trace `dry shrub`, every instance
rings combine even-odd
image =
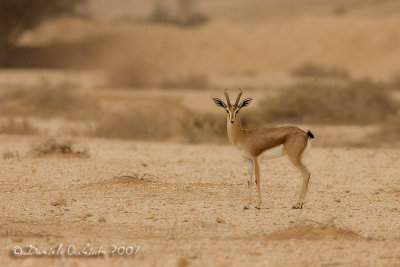
[[[306,63],[294,69],[291,72],[292,75],[302,77],[322,78],[339,79],[348,79],[351,77],[348,71],[340,68],[335,67],[331,68],[327,68],[317,65],[310,63]]]
[[[378,123],[384,120],[397,111],[398,103],[391,99],[384,85],[379,83],[374,82],[368,79],[351,81],[344,85],[320,83],[303,83],[294,85],[281,91],[280,94],[275,97],[263,99],[261,103],[259,116],[265,121],[288,122],[323,123],[345,124],[350,123],[362,124],[373,123]]]
[[[173,77],[165,70],[163,70],[161,65],[156,65],[158,64],[155,60],[145,59],[139,59],[139,58],[130,62],[125,62],[122,60],[107,70],[108,78],[108,85],[113,88],[123,88],[127,89],[132,88],[150,88],[154,87],[170,89],[203,89],[209,87],[209,80],[206,75],[193,73]]]
[[[226,123],[225,116],[221,115],[214,114],[208,113],[196,113],[184,118],[181,122],[181,129],[180,134],[184,141],[191,143],[208,142],[220,142],[226,139]]]
[[[99,137],[127,139],[158,140],[176,136],[176,132],[179,127],[180,118],[185,114],[186,110],[179,103],[167,102],[169,101],[161,102],[155,101],[155,103],[150,103],[142,109],[140,104],[136,105],[130,109],[117,112],[110,113],[97,123],[97,125],[91,131],[91,135]]]
[[[56,85],[52,85],[45,81],[43,81],[38,85],[27,87],[16,87],[8,90],[0,96],[0,113],[11,115],[19,115],[23,116],[30,115],[35,115],[43,117],[59,116],[63,116],[74,119],[79,118],[89,118],[95,116],[98,110],[98,102],[94,98],[78,95],[74,90],[73,85],[67,83]]]
[[[0,124],[0,133],[5,134],[27,135],[31,135],[39,133],[38,132],[37,128],[32,125],[29,121],[25,119],[21,120],[17,120],[12,118],[9,118],[8,120]]]
[[[391,81],[389,83],[390,87],[397,90],[400,90],[400,73],[396,73],[391,79]]]
[[[342,6],[338,6],[333,9],[333,14],[339,16],[345,15],[347,12],[347,11],[346,7]]]
[[[158,2],[155,2],[153,8],[152,13],[150,16],[149,20],[153,22],[162,23],[170,22],[171,20],[171,13],[167,5],[164,3],[160,1],[156,1]]]
[[[380,131],[370,137],[378,142],[391,142],[390,145],[393,145],[392,141],[393,142],[400,141],[400,115],[398,114],[390,117],[382,124]]]
[[[5,151],[4,153],[3,151],[3,159],[8,159],[15,158],[19,159],[19,152],[17,151],[13,152],[9,151]]]
[[[180,124],[181,119],[189,113],[186,108],[181,103],[178,98],[172,98],[166,99],[162,97],[152,97],[151,99],[139,98],[127,108],[122,109],[118,111],[111,112],[100,120],[97,123],[89,132],[90,135],[100,137],[126,139],[132,139],[155,140],[166,139],[172,137],[176,137]]]
[[[196,0],[177,0],[178,9],[175,13],[170,10],[167,6],[161,2],[155,2],[152,13],[149,19],[152,22],[161,23],[165,23],[174,24],[183,27],[192,26],[198,26],[203,24],[207,22],[208,18],[201,12],[197,11],[196,4]]]
[[[154,87],[157,81],[155,80],[156,74],[156,64],[141,60],[136,60],[132,62],[119,63],[109,68],[108,73],[108,80],[109,86],[116,88],[143,88]]]
[[[53,154],[59,154],[72,155],[80,157],[88,157],[89,155],[88,150],[86,149],[76,149],[75,146],[74,142],[70,140],[60,140],[58,141],[52,138],[47,138],[36,144],[32,145],[32,152],[36,155],[41,156]]]
[[[209,85],[209,81],[207,76],[202,74],[195,74],[193,73],[186,76],[182,76],[174,79],[168,78],[165,79],[161,81],[158,85],[159,88],[174,89],[204,89],[208,87]]]
[[[164,112],[153,112],[150,110],[129,110],[111,114],[98,122],[97,126],[89,132],[92,136],[101,137],[123,139],[154,140],[159,140],[172,139],[192,143],[205,142],[221,142],[226,136],[226,123],[224,116],[205,113],[191,113],[179,114],[168,112],[166,108]]]

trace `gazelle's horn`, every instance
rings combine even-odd
[[[227,102],[228,107],[231,107],[231,105],[229,97],[227,92],[228,88],[226,88],[224,92]]]
[[[239,88],[240,93],[238,95],[236,99],[235,106],[238,106],[240,98],[242,94],[242,90]]]

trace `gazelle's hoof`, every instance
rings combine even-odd
[[[258,206],[254,207],[258,210],[262,209]]]
[[[250,209],[246,206],[244,206],[243,210],[245,210]]]
[[[296,205],[292,206],[292,209],[302,209],[304,203],[299,203],[301,202],[297,203]]]

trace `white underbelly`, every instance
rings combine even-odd
[[[270,159],[277,158],[282,156],[287,155],[285,151],[284,146],[283,144],[277,146],[264,151],[259,155],[259,159]],[[253,158],[251,154],[237,147],[237,148],[241,153],[243,157],[247,159],[251,159]],[[311,143],[309,139],[306,147],[303,152],[301,156],[302,158],[306,153],[306,152],[310,150],[311,146]]]
[[[286,154],[284,150],[284,145],[282,144],[264,151],[259,155],[259,159],[271,159],[280,157]],[[252,159],[252,155],[250,153],[242,151],[242,156],[248,159]]]
[[[259,157],[262,159],[271,159],[280,157],[286,154],[284,149],[284,145],[282,143],[281,145],[274,147],[270,149],[264,151]]]

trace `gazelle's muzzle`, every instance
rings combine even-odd
[[[235,108],[231,107],[228,111],[227,109],[228,112],[227,117],[228,115],[228,119],[232,125],[233,124],[234,124],[236,120],[236,112]]]

